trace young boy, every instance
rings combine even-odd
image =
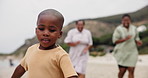
[[[27,71],[28,71],[27,76],[27,78],[77,78],[77,76],[76,72],[75,72],[69,57],[67,53],[59,46],[56,46],[55,44],[58,38],[60,38],[62,34],[62,32],[61,30],[63,25],[64,19],[63,15],[57,11],[52,9],[48,9],[43,11],[39,14],[37,22],[36,35],[39,41],[39,43],[32,46],[28,48],[28,49],[25,56],[24,57],[21,61],[20,65],[16,68],[12,76],[12,78],[19,78]]]

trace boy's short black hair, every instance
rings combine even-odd
[[[77,25],[79,21],[82,21],[83,23],[83,25],[85,25],[85,21],[84,20],[78,20],[76,21],[75,22],[76,26]]]
[[[124,17],[129,17],[131,20],[131,16],[129,14],[125,14],[122,16],[122,20]]]
[[[50,15],[50,14],[55,16],[60,20],[61,24],[61,29],[62,31],[64,21],[64,17],[61,13],[54,9],[47,9],[41,12],[40,13],[38,16],[37,22],[38,20],[39,19],[41,15]]]

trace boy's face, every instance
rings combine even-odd
[[[57,39],[61,37],[62,33],[61,28],[61,24],[57,17],[50,15],[41,15],[38,19],[37,23],[36,34],[38,39],[40,43],[40,49],[46,49],[54,47],[57,40]]]

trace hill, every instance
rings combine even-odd
[[[135,12],[131,13],[127,13],[129,14],[130,14],[130,15],[132,18],[132,22],[136,23],[137,22],[148,20],[148,6],[145,7]],[[96,20],[105,22],[115,24],[120,24],[121,18],[123,14],[119,14],[117,15],[111,16],[99,18],[92,19],[92,20]],[[146,23],[147,23],[147,22],[146,21]]]
[[[117,15],[111,16],[99,18],[89,19],[84,19],[86,24],[85,27],[87,29],[91,31],[93,37],[99,37],[103,35],[112,33],[115,27],[119,25],[121,21],[121,18],[123,14],[121,14]],[[132,18],[133,24],[137,26],[142,25],[147,25],[148,23],[148,6],[145,7],[137,11],[132,13],[127,13],[130,14]],[[72,22],[63,28],[63,35],[60,41],[59,42],[60,44],[63,43],[63,39],[64,41],[66,34],[67,36],[67,32],[71,29],[75,27],[74,21]]]
[[[97,38],[107,34],[109,34],[113,33],[114,28],[118,25],[120,24],[121,18],[121,16],[124,14],[121,14],[117,15],[111,16],[99,18],[89,19],[84,19],[86,24],[85,27],[85,28],[90,30],[92,34],[92,36]],[[133,20],[133,24],[138,26],[141,25],[148,25],[148,6],[145,7],[137,11],[132,13],[127,13],[130,14]],[[27,39],[24,44],[17,49],[17,50],[12,53],[12,55],[17,55],[24,54],[29,46],[38,42],[36,38],[37,37],[35,37],[31,39]],[[75,27],[74,21],[73,21],[63,28],[63,35],[61,39],[59,40],[58,41],[59,44],[63,44],[63,41],[69,30]]]

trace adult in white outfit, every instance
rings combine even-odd
[[[80,21],[76,21],[76,28],[72,29],[68,32],[67,36],[64,41],[66,43],[70,46],[69,54],[74,67],[79,76],[79,78],[85,78],[86,67],[89,54],[89,50],[93,43],[92,42],[92,38],[91,34],[89,30],[85,29],[84,28],[85,23],[84,20],[78,20]]]

